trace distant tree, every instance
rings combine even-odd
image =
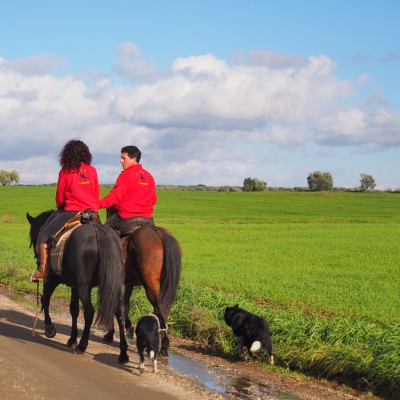
[[[4,186],[11,185],[12,182],[14,182],[17,184],[18,184],[20,179],[19,176],[18,172],[15,170],[9,171],[1,169],[0,172],[0,183]]]
[[[310,173],[307,179],[308,184],[311,191],[316,191],[333,190],[333,178],[331,174],[332,173],[326,172],[315,171],[311,173]]]
[[[366,174],[362,173],[361,175],[360,173],[360,189],[364,191],[369,190],[373,190],[376,186],[375,180],[374,180],[373,176]]]
[[[245,178],[243,184],[243,191],[253,191],[253,179],[249,177],[250,178]]]
[[[248,191],[246,192],[253,191],[265,191],[268,184],[264,181],[260,180],[256,178],[252,178],[248,177],[250,178],[245,178],[243,184],[243,191]]]
[[[20,178],[19,174],[16,170],[12,170],[10,174],[11,180],[12,181],[13,181],[17,184],[19,184]]]

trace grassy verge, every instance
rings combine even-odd
[[[400,257],[398,238],[400,233],[399,194],[379,193],[306,193],[284,192],[245,193],[184,192],[160,191],[155,215],[156,223],[171,230],[182,244],[184,253],[182,279],[177,300],[171,314],[170,326],[175,333],[198,340],[213,350],[226,353],[236,353],[234,338],[221,317],[226,306],[236,304],[266,318],[271,327],[276,361],[279,368],[296,370],[316,377],[333,379],[394,398],[400,398],[400,300],[398,294]],[[35,287],[25,279],[35,266],[32,250],[28,248],[28,225],[25,214],[28,210],[33,216],[53,207],[55,187],[0,187],[0,282],[20,290],[33,291]],[[142,290],[138,290],[132,300],[134,319],[151,310]],[[68,296],[70,291],[60,288],[55,295]]]

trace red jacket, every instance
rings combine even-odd
[[[117,179],[116,184],[109,194],[100,200],[99,208],[107,208],[114,205],[117,213],[121,218],[125,219],[137,216],[149,218],[153,217],[153,211],[157,198],[154,179],[150,173],[142,168],[142,164],[135,164],[121,172]]]
[[[97,173],[96,169],[90,165],[82,163],[79,170],[72,172],[61,170],[59,173],[56,195],[56,202],[57,208],[64,207],[65,211],[82,211],[89,208],[96,212],[98,211],[98,203],[100,195],[100,190]]]

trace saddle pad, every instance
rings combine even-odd
[[[61,235],[58,239],[54,247],[51,245],[49,253],[50,257],[50,265],[53,272],[58,275],[62,275],[62,267],[63,253],[65,246],[65,244],[74,230],[82,224],[76,224],[63,233]]]

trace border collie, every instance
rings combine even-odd
[[[243,346],[246,346],[248,350],[249,356],[253,357],[253,353],[263,348],[266,350],[269,355],[270,364],[274,366],[274,359],[272,347],[272,343],[270,331],[267,323],[264,319],[249,312],[241,308],[237,305],[230,307],[226,307],[224,318],[226,324],[232,328],[233,333],[237,338],[239,357],[240,361],[245,359],[243,350]]]
[[[152,360],[153,372],[157,374],[157,359],[162,345],[168,349],[169,345],[169,340],[167,336],[167,326],[162,316],[158,313],[149,314],[140,318],[135,330],[136,338],[136,343],[140,359],[139,366],[140,373],[143,374],[145,370],[144,367],[144,352],[146,351],[151,360]]]

